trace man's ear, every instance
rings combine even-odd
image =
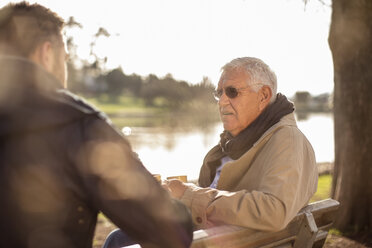
[[[53,63],[54,57],[53,48],[51,42],[47,41],[41,43],[29,57],[29,59],[43,67],[49,72],[52,70]]]
[[[262,86],[259,92],[260,93],[259,95],[260,99],[259,97],[260,102],[259,106],[260,110],[261,110],[265,109],[267,105],[269,105],[271,97],[272,97],[272,92],[270,87],[266,85],[265,85],[263,86]]]

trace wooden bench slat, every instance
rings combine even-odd
[[[328,231],[319,230],[319,231],[315,240],[316,241],[323,240],[321,239],[326,239],[327,235],[328,235]]]
[[[328,199],[318,202],[312,203],[302,209],[286,228],[278,232],[260,232],[245,228],[234,226],[219,226],[204,230],[199,230],[194,232],[194,240],[190,248],[232,248],[249,247],[253,248],[290,247],[312,247],[314,242],[321,244],[327,236],[329,228],[332,226],[339,203],[332,199]]]
[[[314,242],[318,232],[318,229],[313,216],[312,213],[306,211],[303,215],[304,215],[304,218],[302,222],[294,244],[293,247],[296,248],[311,248]]]

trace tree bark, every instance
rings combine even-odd
[[[335,140],[335,164],[332,189],[332,197],[340,202],[340,208],[336,218],[335,227],[345,232],[351,232],[372,231],[372,0],[333,0],[332,9],[332,17],[329,38],[329,43],[332,53],[334,65],[334,118]]]

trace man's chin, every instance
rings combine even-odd
[[[224,126],[225,127],[230,126],[228,127],[232,127],[234,123],[235,121],[236,123],[236,119],[234,115],[223,115],[221,116],[220,117],[220,118]]]
[[[229,123],[225,123],[227,124],[223,123],[223,126],[225,131],[229,131],[229,133],[232,129],[233,131],[231,124]]]

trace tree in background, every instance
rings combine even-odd
[[[77,21],[72,15],[66,22],[64,30],[64,35],[66,39],[66,45],[69,56],[67,63],[68,75],[68,86],[70,90],[76,93],[89,94],[99,94],[106,90],[107,86],[101,83],[102,81],[102,77],[106,71],[105,66],[107,61],[107,57],[98,55],[95,48],[101,37],[108,38],[112,35],[103,27],[99,27],[96,33],[92,36],[92,40],[89,45],[90,49],[89,58],[80,58],[77,52],[78,46],[75,42],[73,32],[77,29],[83,29],[83,25]]]
[[[75,17],[70,17],[66,22],[64,31],[64,35],[66,39],[66,46],[69,56],[69,58],[67,62],[68,78],[68,88],[74,92],[79,91],[83,91],[84,89],[84,84],[83,86],[82,81],[79,77],[79,70],[77,69],[77,65],[80,61],[80,59],[77,54],[77,46],[75,43],[74,38],[73,36],[69,34],[69,31],[76,28],[78,29],[82,29],[83,27],[81,23],[77,22],[74,18]]]
[[[142,77],[136,74],[132,74],[130,75],[125,75],[125,88],[127,88],[129,92],[136,96],[140,96],[141,91],[143,82]]]
[[[202,99],[207,102],[215,102],[215,101],[212,94],[216,87],[211,81],[208,77],[203,77],[202,81],[191,88],[193,88],[192,93],[193,91],[193,96],[197,98]]]
[[[107,63],[107,56],[103,56],[103,57],[98,56],[95,50],[96,45],[100,37],[105,37],[107,38],[111,36],[109,32],[105,28],[101,27],[99,27],[97,31],[94,35],[93,41],[90,44],[90,55],[92,59],[93,62],[91,63],[90,64],[91,69],[98,75],[103,72],[105,68],[105,64]]]
[[[167,74],[164,78],[160,79],[154,75],[149,75],[142,87],[141,95],[145,100],[146,105],[151,106],[160,105],[174,109],[177,108],[192,97],[190,86],[184,81],[178,81],[174,79],[171,74]]]
[[[332,192],[333,197],[341,203],[336,219],[335,227],[346,233],[354,234],[360,236],[364,233],[371,236],[372,224],[372,104],[371,98],[372,90],[372,0],[333,0],[332,7],[332,15],[329,39],[329,44],[332,52],[334,67],[334,108],[335,142],[335,163]]]
[[[126,77],[123,72],[121,68],[117,68],[107,73],[108,74],[102,77],[103,81],[99,83],[106,83],[106,91],[110,97],[111,101],[117,102],[120,96],[122,95],[125,88],[125,83]]]

